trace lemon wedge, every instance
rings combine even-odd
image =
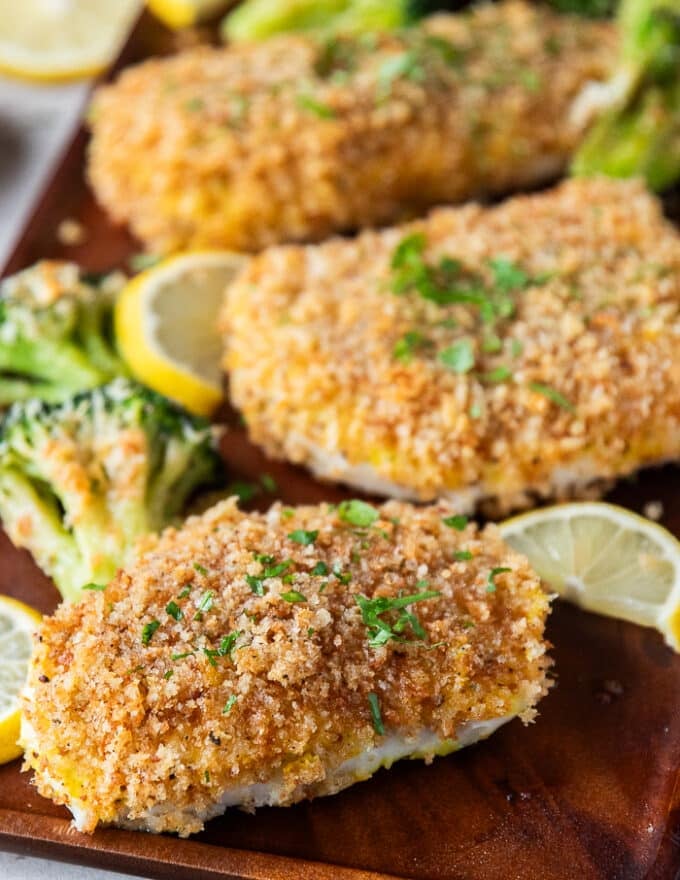
[[[663,527],[626,509],[606,503],[588,502],[559,505],[538,510],[509,519],[500,526],[503,538],[514,548],[525,555],[542,579],[563,598],[587,610],[657,629],[674,650],[680,651],[680,542]]]
[[[225,0],[148,0],[148,6],[151,11],[168,26],[178,29],[192,26],[221,11],[229,5]]]
[[[115,56],[143,5],[141,0],[28,0],[17,3],[12,0],[0,0],[0,71],[25,78],[49,81],[57,81],[93,75],[105,69]]]
[[[177,401],[197,415],[210,415],[222,400],[222,381],[220,363],[222,344],[217,328],[218,315],[227,285],[242,268],[247,258],[233,252],[211,251],[197,251],[171,257],[143,272],[130,281],[122,291],[115,308],[115,329],[119,350],[136,378],[158,392]]]
[[[40,614],[25,604],[6,596],[0,595],[0,765],[19,757],[22,750],[17,744],[20,731],[20,717],[19,694],[26,681],[32,645],[31,637],[41,619]]]

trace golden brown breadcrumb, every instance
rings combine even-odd
[[[558,496],[584,492],[593,480],[616,477],[680,455],[680,237],[662,215],[660,204],[637,182],[570,180],[550,192],[515,198],[491,209],[475,205],[434,211],[428,219],[405,226],[314,246],[274,248],[257,257],[229,289],[223,316],[226,368],[233,403],[242,410],[252,439],[272,455],[308,465],[320,476],[353,484],[369,491],[426,499],[447,495],[465,510],[491,497],[497,510],[528,504],[535,495]]]
[[[328,505],[290,509],[276,505],[265,514],[239,512],[232,498],[153,541],[137,564],[76,606],[63,605],[40,627],[24,701],[23,744],[40,793],[70,807],[81,830],[92,831],[99,821],[190,834],[229,804],[288,803],[318,794],[328,794],[367,776],[390,759],[388,748],[397,740],[426,760],[464,745],[466,729],[492,724],[481,736],[516,714],[530,721],[534,705],[546,691],[544,625],[550,602],[526,560],[502,542],[494,525],[482,530],[451,519],[448,507],[417,508],[392,501],[373,511],[370,525],[352,525],[345,510]],[[356,596],[393,598],[425,592],[425,598],[408,606],[416,622],[394,630],[397,638],[374,648]],[[373,749],[381,760],[367,769],[360,759]]]
[[[457,15],[439,15],[401,32],[323,40],[307,35],[282,35],[257,44],[193,50],[126,70],[116,82],[99,90],[93,108],[89,176],[99,199],[116,220],[129,223],[137,236],[155,253],[202,246],[252,250],[283,241],[320,239],[335,231],[394,221],[437,203],[463,200],[477,194],[504,192],[557,176],[583,135],[590,86],[607,80],[616,57],[617,35],[612,24],[556,14],[543,6],[512,0]]]

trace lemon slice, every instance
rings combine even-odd
[[[134,375],[144,384],[184,405],[190,411],[199,415],[209,415],[222,400],[222,384],[220,364],[222,344],[217,328],[218,315],[227,285],[242,268],[246,260],[242,255],[219,251],[201,251],[188,253],[167,259],[142,273],[129,282],[118,299],[115,311],[115,328],[119,349]]]
[[[106,68],[116,54],[135,18],[142,8],[142,0],[23,0],[18,3],[13,0],[0,0],[0,71],[31,79],[55,81],[93,75]]]
[[[148,6],[154,14],[170,27],[178,29],[192,26],[226,8],[229,4],[224,0],[148,0]]]
[[[22,750],[17,744],[20,731],[20,717],[19,694],[27,678],[28,666],[32,648],[31,637],[41,619],[40,615],[35,610],[16,600],[0,595],[0,765],[12,760],[21,754]]]
[[[512,518],[500,525],[503,538],[512,546],[527,557],[538,574],[563,598],[587,610],[658,629],[672,648],[680,651],[680,542],[663,527],[625,509],[605,503],[592,502],[557,505]]]

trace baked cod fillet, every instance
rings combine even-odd
[[[615,63],[618,39],[614,25],[555,14],[548,9],[513,0],[458,15],[438,15],[402,32],[324,40],[307,35],[284,35],[256,44],[186,51],[169,59],[153,60],[124,72],[116,83],[99,90],[93,106],[89,176],[99,200],[117,221],[126,223],[154,253],[205,246],[252,250],[287,240],[320,240],[335,231],[391,222],[437,203],[464,200],[476,194],[506,192],[558,176],[581,140],[594,101],[598,103]]]
[[[80,830],[92,831],[99,823],[189,835],[230,806],[281,805],[336,792],[405,756],[432,759],[484,738],[515,716],[531,721],[536,701],[547,691],[544,628],[549,602],[528,562],[502,542],[495,527],[464,526],[446,507],[418,509],[393,501],[378,509],[360,502],[287,509],[277,505],[265,514],[243,514],[231,499],[159,538],[133,567],[76,606],[63,606],[41,624],[24,699],[22,737],[27,766],[35,771],[35,783],[41,794],[69,807]]]
[[[426,500],[445,495],[462,511],[485,503],[497,513],[531,503],[534,498],[590,493],[608,480],[680,456],[680,236],[662,217],[659,203],[637,183],[600,180],[567,182],[550,192],[516,198],[492,209],[475,205],[435,211],[426,221],[315,246],[272,249],[257,257],[228,290],[223,315],[225,357],[233,402],[243,413],[252,439],[273,455],[308,465],[318,477],[340,481],[376,493]]]

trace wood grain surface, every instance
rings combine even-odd
[[[357,880],[391,876],[433,880],[669,880],[680,877],[680,661],[653,631],[591,615],[558,602],[547,626],[556,662],[557,685],[540,705],[538,720],[527,729],[515,720],[486,742],[428,765],[406,761],[335,796],[284,809],[268,808],[251,815],[232,810],[189,841],[107,829],[89,837],[72,831],[66,811],[37,796],[18,761],[0,768],[0,847],[162,878],[286,878]],[[7,267],[10,273],[42,257],[67,257],[95,272],[123,265],[138,248],[124,230],[112,226],[93,201],[83,179],[85,134],[79,132]],[[347,498],[343,490],[316,482],[300,469],[266,460],[226,413],[233,426],[222,445],[232,479],[252,479],[269,472],[279,485],[277,496],[290,503]],[[680,467],[665,467],[619,485],[609,498],[640,512],[649,501],[663,502],[663,523],[680,536]],[[16,551],[0,532],[0,592],[15,596],[48,613],[55,607],[58,593],[25,553]],[[145,18],[138,29],[126,58],[142,57],[168,37]],[[57,225],[66,217],[78,219],[86,228],[87,238],[79,247],[63,248],[56,240]],[[273,496],[261,495],[258,506],[267,506]]]

